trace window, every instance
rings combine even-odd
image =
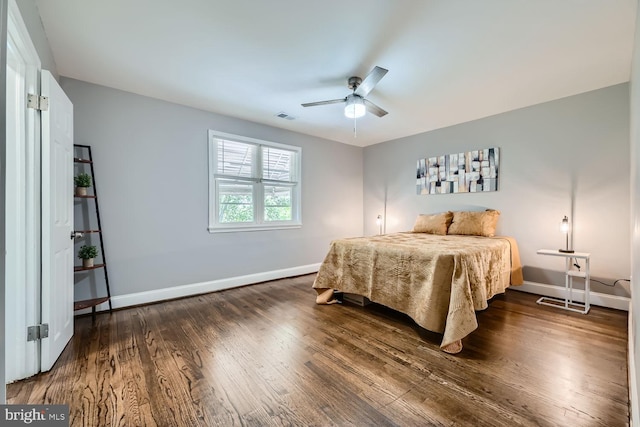
[[[209,130],[209,232],[216,232],[293,228],[301,226],[301,207],[300,186],[301,148],[282,144],[218,132]]]

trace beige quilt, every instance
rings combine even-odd
[[[505,237],[492,238],[471,236],[449,235],[444,236],[421,233],[397,233],[379,236],[341,239],[333,241],[313,285],[318,294],[317,304],[332,304],[333,290],[365,296],[374,302],[387,306],[410,316],[420,326],[431,331],[443,334],[441,349],[455,354],[462,349],[461,340],[478,327],[475,311],[487,308],[487,300],[499,293],[503,293],[510,284],[522,284],[522,274],[517,245],[513,238]]]

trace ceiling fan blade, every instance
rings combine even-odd
[[[379,117],[382,117],[389,113],[388,112],[379,107],[370,101],[369,101],[365,99],[364,102],[368,112],[369,112]]]
[[[331,100],[314,102],[301,104],[303,107],[307,107],[323,105],[339,103],[345,102],[347,98],[342,98],[340,99],[335,99]]]
[[[365,98],[377,84],[386,74],[389,70],[376,66],[375,66],[373,70],[368,74],[362,82],[357,88],[354,93]]]

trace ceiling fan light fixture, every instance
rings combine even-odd
[[[366,107],[364,103],[364,99],[357,95],[352,94],[347,97],[344,113],[347,118],[358,118],[363,117],[366,113]]]

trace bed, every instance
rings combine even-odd
[[[491,227],[480,235],[456,233],[454,213],[437,214],[446,215],[445,228],[439,227],[437,233],[417,231],[420,216],[413,231],[368,237],[349,238],[333,240],[312,287],[317,291],[317,304],[331,304],[335,302],[334,291],[359,295],[408,315],[419,325],[427,330],[444,334],[440,347],[446,352],[457,353],[462,350],[462,339],[478,327],[475,311],[488,308],[487,301],[511,285],[522,284],[522,273],[516,240],[510,237],[493,237]]]

